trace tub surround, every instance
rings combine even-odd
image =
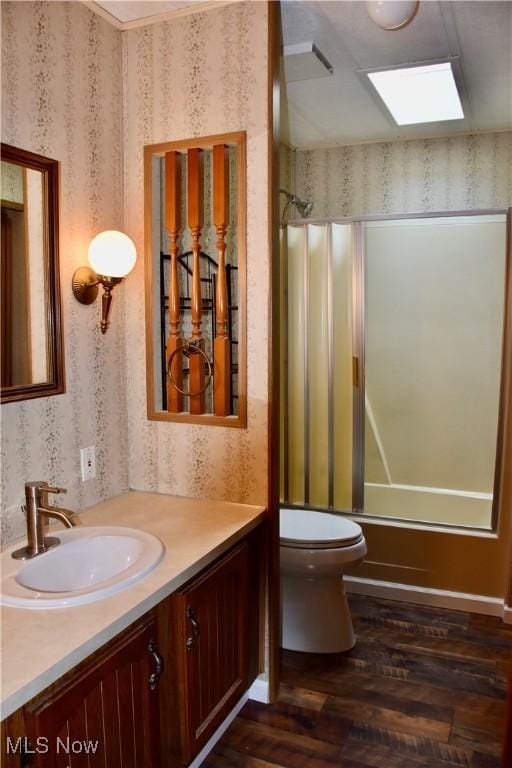
[[[3,719],[20,707],[175,591],[258,525],[264,513],[263,507],[139,492],[129,492],[93,506],[80,516],[82,525],[118,525],[139,528],[160,537],[166,548],[164,558],[157,568],[139,583],[111,597],[91,604],[61,609],[35,610],[2,607],[2,656],[3,662],[1,715]]]

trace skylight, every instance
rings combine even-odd
[[[398,125],[406,125],[451,120],[463,119],[464,115],[450,62],[441,63],[366,73]]]

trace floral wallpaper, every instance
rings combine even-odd
[[[295,155],[290,146],[282,142],[280,145],[279,160],[280,184],[280,190],[284,190],[290,193],[293,192],[294,183],[293,176]],[[287,200],[286,196],[280,193],[280,213],[282,217],[286,204]]]
[[[2,141],[60,160],[60,262],[65,340],[66,395],[2,405],[2,535],[4,544],[24,533],[23,487],[26,480],[44,479],[69,489],[59,502],[77,511],[131,487],[186,495],[265,503],[267,491],[267,316],[269,268],[267,225],[267,3],[236,3],[122,33],[78,2],[2,2]],[[150,143],[246,129],[248,141],[248,430],[149,422],[146,417],[143,258],[143,145]],[[139,257],[134,273],[116,291],[111,325],[105,337],[99,331],[99,306],[85,307],[75,301],[69,288],[75,268],[85,263],[88,243],[94,234],[105,228],[124,228],[136,241]],[[81,483],[79,449],[91,445],[96,447],[97,479]]]
[[[499,207],[507,207],[512,204],[512,132],[504,132],[432,139],[373,143],[322,149],[303,149],[295,151],[295,192],[302,198],[314,201],[313,217],[340,217],[362,214],[426,212],[433,210],[458,210]]]
[[[4,543],[24,533],[24,519],[21,509],[25,481],[43,479],[67,488],[69,493],[58,502],[77,511],[128,488],[128,458],[123,307],[123,288],[116,290],[111,327],[105,337],[99,332],[99,306],[86,307],[77,303],[71,293],[71,278],[75,268],[87,262],[87,245],[94,234],[105,228],[122,228],[122,134],[121,33],[78,2],[2,2],[2,141],[60,160],[60,265],[65,347],[66,394],[1,405],[1,459],[2,539]],[[97,479],[81,483],[79,450],[92,444],[96,447]]]
[[[123,33],[124,170],[125,218],[128,233],[134,238],[140,255],[133,278],[127,283],[126,342],[130,485],[137,489],[265,504],[267,493],[267,320],[269,265],[267,223],[267,3],[236,3]],[[248,426],[247,430],[151,421],[146,418],[146,377],[145,370],[143,220],[143,145],[238,130],[247,130],[248,377]]]

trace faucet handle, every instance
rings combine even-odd
[[[62,494],[67,493],[67,489],[59,487],[52,487],[48,486],[41,489],[42,490],[46,493]]]

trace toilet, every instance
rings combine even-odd
[[[343,581],[343,573],[361,563],[367,554],[367,545],[360,526],[347,518],[330,513],[311,510],[281,508],[280,513],[280,558],[282,601],[282,647],[289,650],[316,653],[332,653],[346,651],[352,648],[356,641]]]

